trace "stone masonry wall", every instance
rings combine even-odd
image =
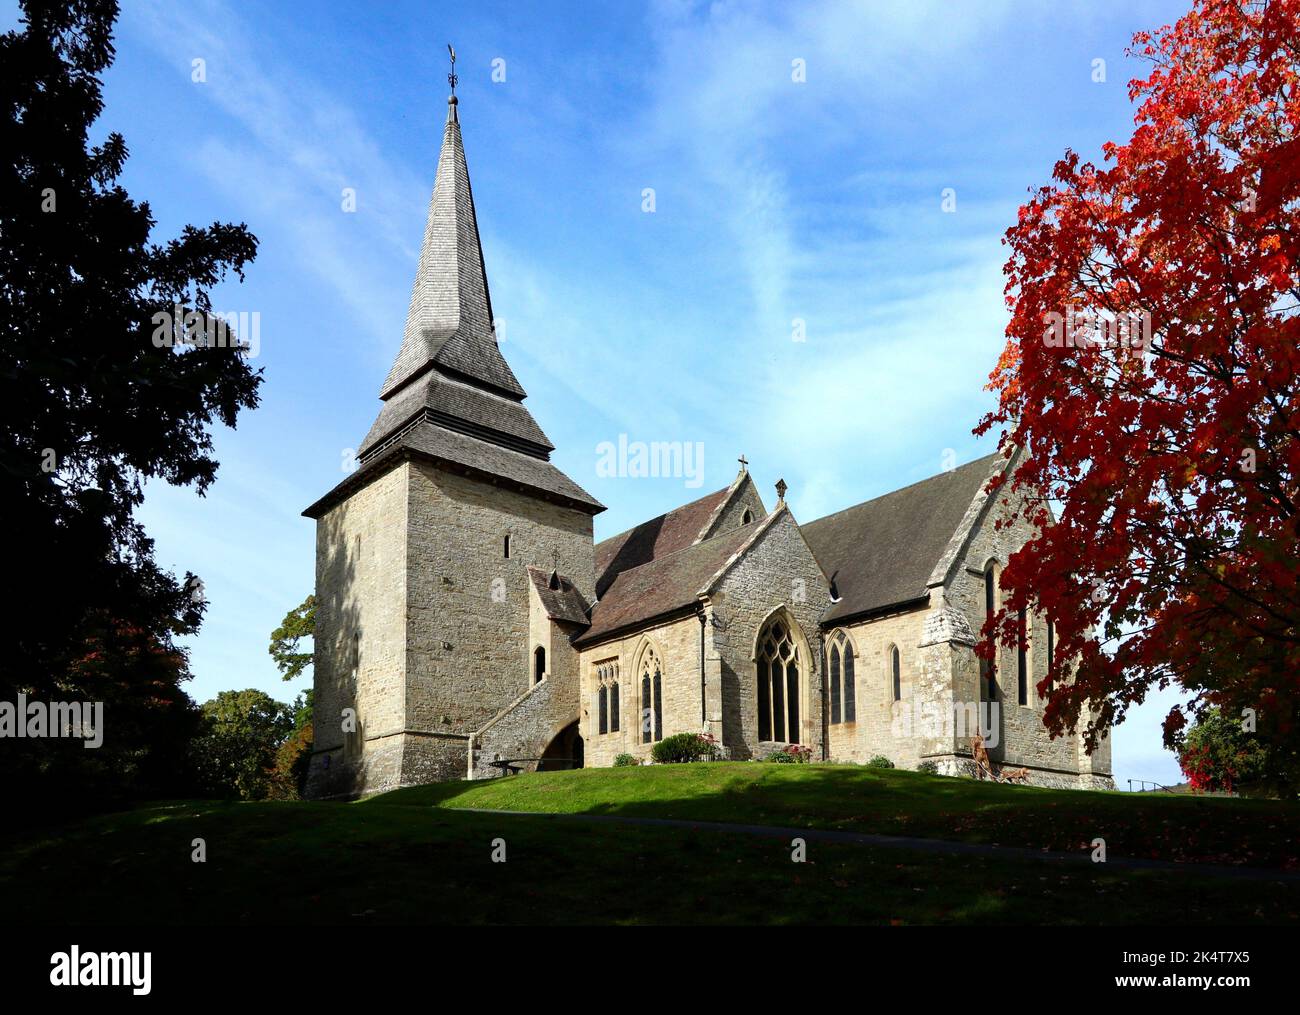
[[[579,719],[579,654],[572,644],[573,639],[584,627],[550,619],[534,584],[530,580],[527,590],[529,602],[529,642],[533,653],[539,645],[546,653],[546,670],[542,683],[534,683],[535,663],[530,651],[530,687],[474,735],[473,778],[493,777],[502,774],[490,765],[493,760],[539,759],[556,736]],[[536,770],[538,761],[521,762],[522,770]]]
[[[479,729],[532,686],[533,627],[530,621],[530,580],[525,569],[530,565],[549,572],[554,566],[570,577],[590,601],[594,593],[594,565],[591,516],[420,463],[412,465],[408,509],[409,517],[407,679],[407,728],[417,733],[469,735]],[[509,559],[503,553],[506,533],[512,538]],[[555,653],[548,650],[548,669]]]
[[[923,608],[850,624],[843,629],[855,652],[856,722],[827,725],[830,760],[864,763],[877,755],[885,755],[898,767],[915,768],[921,759],[921,744],[904,722],[922,699],[933,700],[938,692],[934,685],[940,680],[946,690],[949,685],[949,674],[934,672],[920,646],[927,610]],[[899,649],[901,698],[895,702],[889,649],[894,645]],[[827,631],[828,644],[833,632]]]
[[[631,635],[582,649],[580,660],[581,684],[580,728],[584,741],[587,767],[609,767],[619,754],[626,753],[648,761],[654,743],[642,743],[642,713],[640,695],[640,677],[636,670],[646,646],[652,646],[663,664],[662,683],[663,735],[701,731],[700,653],[700,622],[695,615],[674,620],[650,624]],[[619,730],[600,734],[599,725],[597,665],[616,660],[619,667]]]
[[[318,522],[315,750],[308,786],[308,794],[352,796],[413,784],[464,777],[469,768],[469,737],[530,687],[534,628],[530,623],[528,566],[560,569],[590,598],[594,591],[592,523],[588,515],[417,462],[402,462],[330,510]],[[547,622],[548,671],[559,661],[568,681],[565,695],[569,711],[576,716],[576,658],[564,658],[567,636],[552,639]],[[362,736],[345,741],[338,719],[344,707],[356,707]],[[510,557],[505,556],[505,535],[511,536]]]
[[[719,730],[715,733],[735,760],[759,756],[783,746],[758,740],[756,644],[761,630],[776,610],[781,610],[794,622],[806,656],[801,671],[800,743],[813,747],[815,760],[822,758],[825,734],[819,618],[830,605],[829,585],[791,514],[786,510],[727,573],[708,602],[706,662],[707,684],[711,701],[710,720]]]
[[[548,679],[539,684],[534,685],[474,737],[474,758],[471,778],[479,779],[496,777],[504,774],[492,765],[493,760],[503,760],[540,757],[551,739],[552,717],[555,687]],[[535,770],[536,763],[520,766],[526,770]]]
[[[1018,704],[1017,653],[1013,645],[1001,647],[997,670],[997,700],[1000,707],[999,746],[989,752],[994,761],[1008,767],[1030,767],[1032,782],[1043,785],[1078,786],[1086,783],[1105,785],[1110,776],[1109,740],[1091,762],[1082,752],[1078,735],[1050,739],[1041,719],[1045,704],[1034,688],[1047,670],[1046,619],[1031,614],[1026,705]],[[993,522],[1005,514],[1006,497],[1012,496],[1007,482],[978,525],[945,593],[950,603],[964,614],[977,636],[985,620],[984,568],[991,559],[1004,566],[1010,555],[1032,536],[1032,527],[1020,517],[1010,527],[998,529]],[[959,664],[960,696],[968,700],[978,692],[978,660],[972,649],[963,654]],[[1080,778],[1087,769],[1091,779]]]
[[[746,511],[751,513],[751,524],[760,522],[768,515],[766,510],[752,480],[747,477],[724,508],[710,529],[708,538],[738,527],[744,524],[743,518]]]
[[[546,654],[546,680],[553,688],[551,698],[555,705],[548,714],[547,730],[558,723],[561,727],[578,720],[579,694],[579,655],[571,640],[586,627],[551,619],[534,584],[529,582],[527,591],[529,599],[529,628],[530,660],[537,647],[542,647]],[[530,677],[535,675],[535,662],[530,661]],[[547,745],[554,734],[546,737]]]
[[[406,593],[406,525],[409,464],[400,463],[327,512],[317,523],[313,749],[307,791],[310,796],[345,795],[360,791],[368,770],[382,783],[395,783],[400,766],[400,747],[392,738],[403,731]],[[346,750],[341,718],[345,708],[356,709],[359,735],[348,740]]]

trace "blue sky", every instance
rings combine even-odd
[[[379,408],[378,389],[399,345],[446,109],[446,41],[458,49],[460,112],[495,312],[506,322],[503,350],[529,395],[528,405],[557,448],[555,463],[610,508],[595,520],[598,540],[731,481],[742,451],[770,507],[775,480],[785,478],[795,516],[806,521],[939,472],[948,449],[963,463],[995,449],[970,431],[992,400],[983,387],[1003,343],[1002,236],[1029,190],[1045,183],[1065,147],[1098,158],[1102,142],[1132,133],[1126,82],[1144,69],[1123,54],[1133,32],[1177,19],[1185,3],[1145,2],[648,3],[250,3],[126,0],[100,128],[123,132],[131,152],[124,185],[152,205],[161,240],[189,222],[246,221],[262,243],[246,282],[219,291],[216,308],[259,313],[263,406],[217,437],[220,477],[207,497],[153,485],[142,514],[165,565],[202,576],[211,605],[201,634],[189,642],[197,701],[225,688],[260,687],[285,701],[307,683],[282,684],[265,650],[269,632],[313,587],[314,525],[299,512],[336,483]],[[634,440],[703,442],[705,481],[689,490],[682,479],[600,478],[596,446],[625,434]],[[1158,741],[1169,694],[1155,696],[1114,734],[1115,777],[1177,781],[1177,766]],[[356,189],[356,212],[342,211],[343,188]],[[655,189],[655,213],[642,212],[643,189]],[[5,3],[0,28],[16,24],[15,4]],[[206,82],[191,81],[195,58],[206,62]],[[956,211],[942,211],[944,188],[955,190]],[[804,60],[806,81],[792,81],[792,60]],[[805,321],[806,341],[792,341],[793,320]],[[493,60],[504,60],[505,81],[492,81]],[[1094,59],[1105,60],[1105,81],[1094,82]]]

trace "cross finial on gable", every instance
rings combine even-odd
[[[741,467],[741,472],[747,471],[748,462],[746,458],[743,453],[739,456],[738,461]]]
[[[780,479],[776,484],[776,490],[778,495],[778,499],[780,502],[784,502],[786,492],[788,488],[784,480]]]

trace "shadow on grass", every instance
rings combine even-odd
[[[696,829],[544,822],[464,811],[469,806],[837,827],[930,834],[971,820],[980,831],[997,824],[1032,836],[1055,826],[1126,821],[1184,831],[1202,816],[1244,814],[1286,830],[1294,827],[1294,811],[1264,806],[1234,810],[1239,801],[1161,801],[985,786],[917,774],[836,767],[734,764],[544,773],[490,782],[442,784],[403,790],[355,804],[176,801],[91,819],[52,835],[40,830],[9,834],[0,860],[1,921],[12,924],[261,924],[362,926],[379,923],[470,925],[526,924],[1135,923],[1194,925],[1297,922],[1296,886],[1197,878],[1178,872],[1123,871],[1099,865],[1062,866],[996,857],[947,855],[813,841],[806,863],[793,863],[789,842]],[[492,861],[497,841],[507,850],[507,862]],[[205,861],[194,862],[196,839],[204,840]]]
[[[1295,869],[1300,831],[1300,806],[1290,802],[1177,796],[1162,797],[1007,786],[911,772],[846,766],[782,766],[758,763],[718,763],[530,774],[494,780],[414,787],[371,798],[361,806],[470,808],[646,817],[861,831],[1060,851],[1091,851],[1095,838],[1105,839],[1109,856]]]
[[[1233,883],[1167,874],[1054,866],[984,857],[959,857],[823,843],[811,843],[806,863],[793,863],[787,842],[711,831],[543,822],[418,805],[409,792],[402,797],[412,804],[177,803],[94,819],[59,839],[39,837],[0,857],[0,890],[7,901],[0,919],[9,924],[259,924],[361,926],[390,923],[455,925],[684,924],[1040,923],[1073,924],[1158,923],[1180,925],[1297,921],[1295,895],[1284,886]],[[194,839],[205,841],[206,862],[193,862]],[[455,787],[441,786],[433,796],[457,800]],[[497,842],[506,850],[506,862],[492,861]]]

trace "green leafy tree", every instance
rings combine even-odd
[[[292,706],[294,725],[294,730],[299,730],[311,724],[314,698],[313,689],[307,689],[298,695]]]
[[[264,799],[270,792],[278,751],[294,731],[293,709],[255,688],[239,691],[223,691],[215,698],[203,704],[204,730],[192,745],[194,763],[205,790],[219,796],[235,796],[248,800]]]
[[[1178,746],[1180,766],[1193,789],[1203,791],[1240,792],[1248,794],[1267,790],[1270,770],[1269,750],[1259,737],[1244,728],[1242,720],[1227,716],[1218,708],[1209,708],[1195,725],[1186,732]]]
[[[13,699],[17,691],[54,700],[91,699],[111,688],[116,697],[105,718],[106,744],[128,737],[140,748],[169,733],[154,720],[168,711],[128,705],[177,699],[177,684],[188,676],[173,639],[197,629],[205,607],[201,584],[190,574],[180,580],[154,560],[154,544],[135,517],[149,479],[206,491],[217,473],[211,434],[216,424],[234,427],[239,411],[256,406],[261,376],[248,363],[247,351],[218,326],[208,293],[231,272],[241,278],[256,252],[256,239],[244,225],[185,226],[176,238],[155,242],[150,205],[133,200],[119,182],[128,155],[125,139],[113,132],[94,145],[88,137],[103,108],[100,78],[113,61],[112,30],[119,10],[112,0],[22,0],[22,28],[0,36],[0,515],[10,536],[8,572],[21,578],[21,593],[6,598],[4,652],[0,654],[0,697]],[[0,753],[0,776],[12,785],[15,769],[31,770],[18,747]],[[171,660],[168,666],[136,666],[141,652]]]
[[[300,605],[287,613],[280,626],[273,631],[268,650],[285,681],[290,681],[300,677],[313,662],[313,652],[301,649],[302,639],[314,637],[315,604],[314,595],[309,595]]]
[[[268,795],[270,799],[285,800],[299,799],[305,786],[313,743],[312,714],[314,690],[308,689],[298,695],[292,706],[293,731],[277,751],[275,763],[269,777]],[[301,649],[303,639],[314,637],[314,596],[309,595],[303,603],[287,613],[281,624],[271,635],[269,651],[285,681],[292,680],[302,675],[313,659],[312,652]]]

